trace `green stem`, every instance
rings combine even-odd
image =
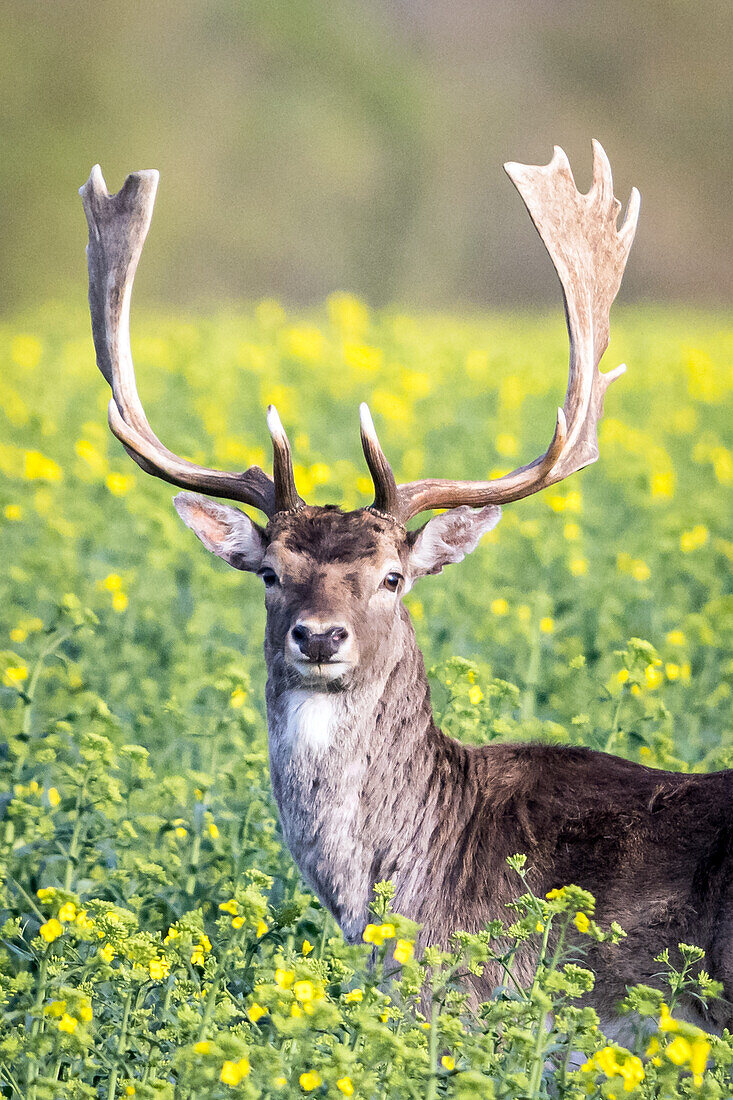
[[[25,735],[30,734],[32,707],[39,678],[46,660],[73,634],[73,629],[57,634],[41,652],[36,662],[25,694],[26,698],[26,708],[23,719],[22,730]]]
[[[79,838],[81,834],[82,821],[81,806],[86,793],[89,772],[87,771],[84,776],[83,782],[78,794],[76,804],[76,816],[67,858],[64,880],[64,890],[70,891],[77,858],[79,854]]]
[[[120,1062],[124,1056],[127,1040],[129,1019],[133,995],[133,991],[129,990],[124,1003],[122,1019],[115,1057],[115,1064],[111,1071],[109,1079],[107,1095],[107,1100],[114,1100],[115,1095]]]
[[[438,1042],[438,1021],[440,1014],[440,1004],[433,990],[431,1013],[429,1044],[429,1080],[426,1095],[426,1100],[435,1100],[437,1093],[437,1083],[438,1079],[437,1070]]]
[[[46,989],[50,944],[45,950],[39,966],[35,1000],[32,1007],[32,1012],[34,1016],[31,1027],[30,1036],[32,1042],[38,1037],[41,1027],[41,1012],[46,993]],[[29,1055],[26,1074],[27,1094],[27,1100],[35,1100],[36,1095],[37,1061],[36,1055],[32,1051]]]

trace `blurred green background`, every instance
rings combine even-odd
[[[644,195],[640,231],[621,297],[721,305],[731,285],[731,50],[733,10],[730,0],[490,0],[338,0],[189,0],[109,3],[102,0],[7,1],[0,4],[0,311],[9,312],[52,296],[67,301],[83,298],[85,226],[77,191],[95,160],[100,162],[112,191],[132,169],[157,166],[163,174],[156,215],[139,277],[138,300],[195,305],[273,295],[292,305],[309,305],[336,289],[353,290],[375,306],[394,301],[413,308],[467,308],[558,300],[549,263],[500,164],[508,159],[545,163],[555,142],[566,148],[582,188],[590,182],[590,137],[600,138],[609,154],[622,201],[635,183]]]

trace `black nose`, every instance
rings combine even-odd
[[[348,636],[348,632],[344,627],[335,626],[322,633],[311,631],[304,623],[298,623],[291,629],[291,636],[304,656],[313,662],[322,663],[329,661],[337,652]]]

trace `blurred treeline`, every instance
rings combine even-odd
[[[557,293],[547,259],[500,164],[508,159],[545,163],[555,142],[567,149],[581,187],[589,185],[591,136],[603,141],[614,169],[617,194],[625,203],[632,183],[642,190],[642,222],[622,297],[721,304],[731,286],[731,53],[733,10],[730,0],[227,0],[51,0],[0,0],[0,310],[83,294],[85,224],[76,191],[97,160],[113,191],[131,169],[158,166],[162,174],[158,206],[139,279],[145,299],[185,304],[276,295],[288,303],[307,304],[338,288],[352,290],[376,305],[396,301],[412,307],[474,307],[553,300]]]

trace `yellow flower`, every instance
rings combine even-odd
[[[209,836],[213,839],[217,839],[220,835],[218,827],[215,822],[210,822],[208,825],[208,830]]]
[[[681,533],[680,540],[680,549],[685,553],[689,553],[703,546],[707,543],[709,536],[709,532],[706,526],[699,524],[690,529]]]
[[[239,709],[243,707],[247,697],[247,692],[242,688],[237,688],[231,692],[230,705],[233,709]]]
[[[235,930],[239,930],[244,926],[245,922],[245,918],[242,916],[235,916],[232,921],[232,926]]]
[[[309,1002],[313,999],[314,993],[313,983],[307,980],[302,980],[294,983],[292,987],[293,992],[297,1000],[304,1003]]]
[[[588,563],[586,559],[581,557],[576,557],[570,560],[570,571],[573,576],[581,576],[587,574],[588,570]]]
[[[180,839],[184,839],[187,835],[187,830],[184,826],[179,826],[174,829],[175,835]]]
[[[232,915],[236,915],[238,911],[238,902],[234,899],[230,899],[219,904],[219,910]]]
[[[52,807],[58,806],[61,800],[60,794],[57,788],[53,787],[48,789],[47,796],[49,803]]]
[[[503,598],[496,598],[491,602],[490,609],[492,613],[497,616],[503,616],[507,614],[509,609],[509,605],[507,600]]]
[[[164,980],[168,975],[170,971],[170,965],[166,959],[162,958],[154,958],[149,963],[149,971],[151,979],[158,981]]]
[[[412,957],[414,953],[414,946],[410,941],[403,939],[398,939],[395,948],[393,956],[396,961],[401,964],[407,963]]]
[[[28,638],[28,631],[21,627],[10,629],[9,636],[12,642],[17,643],[22,643]]]
[[[377,946],[381,946],[384,941],[384,937],[381,925],[376,925],[368,922],[363,933],[363,941],[367,943],[371,943]]]
[[[635,580],[642,582],[647,581],[651,575],[651,571],[648,565],[643,560],[635,560],[631,566],[631,574]]]
[[[564,529],[563,533],[566,540],[569,541],[576,541],[580,539],[581,535],[581,528],[577,523],[569,522],[564,525]]]
[[[543,933],[545,929],[545,925],[541,921],[537,921],[535,927],[535,933]]]
[[[310,943],[306,938],[302,945],[302,955],[306,956],[311,953],[314,949],[314,945]]]
[[[676,1065],[680,1066],[689,1061],[692,1054],[692,1047],[688,1040],[682,1035],[676,1035],[674,1039],[670,1042],[665,1051],[666,1057]]]
[[[663,1001],[660,1008],[660,1018],[659,1027],[661,1031],[675,1032],[679,1030],[679,1022],[672,1017],[666,1004]]]
[[[622,668],[617,672],[616,677],[618,683],[623,684],[627,682],[629,678],[630,674],[629,670],[626,668]]]
[[[79,1012],[80,1019],[86,1022],[90,1022],[93,1018],[93,1009],[90,1001],[86,1000],[80,1005]]]
[[[202,948],[199,946],[195,946],[192,952],[190,960],[193,965],[204,966],[205,962],[204,954]]]
[[[85,931],[91,930],[94,926],[94,922],[87,914],[86,910],[81,910],[77,912],[75,922],[78,927]]]
[[[21,506],[17,504],[7,504],[4,509],[4,515],[7,520],[13,522],[18,522],[22,520],[23,515],[23,511]]]
[[[255,1023],[266,1014],[268,1010],[264,1007],[256,1002],[253,1002],[246,1010],[247,1015],[251,1022]]]
[[[498,455],[502,457],[512,457],[518,453],[518,443],[515,437],[509,433],[500,433],[495,440],[495,447]]]
[[[78,439],[75,445],[75,453],[86,462],[94,474],[101,477],[105,474],[108,468],[108,464],[107,460],[92,443],[85,439]]]
[[[133,1096],[136,1094],[136,1090],[135,1086],[131,1085],[127,1085],[125,1089],[125,1096]]]
[[[545,616],[540,621],[539,627],[541,632],[548,634],[553,633],[555,629],[555,623],[553,618],[549,616]]]
[[[478,685],[473,685],[469,691],[469,699],[472,705],[478,705],[484,698],[482,690]]]
[[[109,964],[115,958],[115,950],[111,944],[107,943],[103,947],[99,949],[99,954],[105,963]]]
[[[347,1003],[357,1003],[362,1001],[364,994],[362,989],[357,988],[347,992],[344,996],[344,1001]]]
[[[667,633],[666,638],[667,643],[676,647],[683,647],[686,643],[686,637],[683,631],[679,629],[673,629]]]
[[[583,934],[588,932],[590,925],[590,921],[586,914],[581,911],[578,911],[575,916],[574,921],[576,928]]]
[[[354,1086],[349,1076],[346,1075],[336,1081],[336,1086],[343,1095],[348,1096],[353,1096],[354,1092]]]
[[[299,1082],[302,1089],[307,1092],[310,1092],[318,1088],[321,1083],[321,1078],[317,1071],[309,1071],[301,1074],[299,1078]]]
[[[663,676],[660,670],[651,665],[648,665],[645,670],[645,681],[646,685],[650,690],[654,690],[660,686],[663,681]]]
[[[26,334],[18,334],[13,339],[11,345],[11,357],[17,365],[25,369],[32,370],[38,365],[42,354],[42,346],[39,340],[34,336]]]
[[[674,495],[675,479],[674,473],[670,471],[666,471],[653,474],[651,480],[651,494],[652,498],[670,498]]]
[[[69,1033],[73,1033],[76,1029],[79,1021],[68,1013],[64,1013],[59,1021],[58,1026],[59,1030]]]
[[[60,907],[58,915],[60,921],[65,922],[70,922],[75,919],[77,912],[76,905],[72,902],[66,902]]]
[[[691,1044],[691,1054],[689,1060],[690,1069],[694,1076],[696,1085],[701,1084],[701,1076],[705,1071],[709,1054],[711,1049],[711,1044],[702,1036],[693,1040]]]
[[[344,361],[353,371],[364,373],[376,373],[381,367],[383,360],[383,354],[382,349],[362,344],[352,343],[346,343],[343,349]]]
[[[316,362],[321,355],[323,347],[323,336],[319,329],[311,325],[288,329],[286,336],[286,345],[288,353],[295,358],[310,362]]]
[[[65,1013],[67,1004],[66,1000],[55,1000],[48,1005],[44,1010],[45,1013],[53,1017],[60,1018]]]
[[[107,489],[115,496],[123,496],[131,489],[134,484],[134,479],[130,476],[117,473],[111,473],[107,475],[105,482]]]
[[[665,666],[665,672],[668,680],[673,681],[679,679],[681,670],[679,665],[673,662],[667,662]]]
[[[99,582],[99,586],[104,589],[113,593],[121,590],[122,584],[122,579],[118,573],[110,573],[103,581]]]
[[[452,1056],[448,1055],[444,1055],[441,1059],[441,1063],[444,1068],[449,1071],[453,1071],[455,1068],[455,1060]]]
[[[266,934],[268,930],[268,925],[263,919],[259,919],[256,926],[256,934],[257,938],[260,938]]]
[[[43,480],[53,482],[61,481],[63,475],[60,466],[53,460],[36,451],[25,451],[25,479],[30,480]]]
[[[251,1067],[248,1058],[244,1057],[236,1062],[232,1061],[224,1061],[220,1075],[220,1080],[225,1084],[232,1086],[238,1085],[244,1077],[250,1073]]]
[[[274,1086],[278,1088],[284,1087],[287,1083],[287,1078],[283,1076],[277,1076],[273,1081]]]
[[[128,598],[126,594],[122,592],[117,592],[113,594],[112,604],[113,610],[118,613],[126,610],[128,606]]]
[[[210,1041],[206,1040],[202,1040],[195,1043],[193,1049],[195,1053],[202,1055],[208,1055],[212,1049],[212,1045]]]
[[[59,920],[55,918],[51,918],[48,922],[44,923],[39,929],[39,933],[44,940],[49,944],[58,938],[63,934],[63,927]]]
[[[282,968],[277,968],[275,972],[275,980],[277,985],[282,989],[289,989],[293,984],[295,977],[295,971]]]
[[[4,680],[7,686],[14,686],[26,680],[28,676],[28,669],[24,664],[17,666],[12,666],[7,668],[4,673]]]

